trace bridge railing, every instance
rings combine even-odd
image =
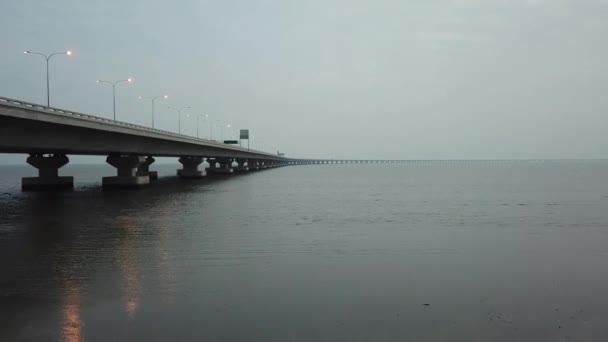
[[[11,106],[32,109],[51,114],[67,116],[94,122],[101,122],[112,126],[132,128],[143,131],[152,132],[169,136],[176,138],[189,140],[195,143],[199,143],[203,142],[210,145],[214,145],[217,147],[238,150],[244,150],[243,148],[232,146],[212,140],[202,138],[198,138],[168,131],[120,121],[118,121],[93,115],[46,106],[34,103],[3,97],[0,96],[0,104],[6,104]],[[273,154],[255,150],[246,150],[249,152],[265,154],[270,156],[277,157]]]

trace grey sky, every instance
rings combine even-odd
[[[44,63],[40,56],[24,55],[26,49],[49,52],[73,49],[76,55],[68,58],[60,56],[52,61],[51,101],[54,106],[111,117],[111,87],[95,83],[96,79],[136,78],[136,84],[118,86],[118,119],[148,126],[150,122],[150,106],[136,97],[169,93],[170,99],[157,105],[157,127],[177,131],[177,117],[166,106],[192,106],[193,112],[207,115],[240,128],[248,127],[257,139],[294,157],[381,158],[608,158],[608,96],[605,91],[608,80],[608,0],[417,0],[308,0],[136,1],[23,0],[4,2],[0,14],[2,45],[0,52],[0,96],[45,103]],[[195,119],[183,117],[187,133],[195,135]],[[208,126],[201,124],[201,132],[208,136]],[[0,156],[0,160],[9,161],[15,157]]]

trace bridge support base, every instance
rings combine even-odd
[[[137,175],[137,171],[140,166],[145,163],[145,158],[141,156],[133,155],[110,154],[106,160],[107,163],[113,166],[117,169],[117,176],[107,177],[102,177],[102,188],[135,188],[146,185],[150,183],[150,177],[147,175],[143,176]]]
[[[248,159],[238,159],[235,161],[239,164],[234,168],[234,171],[239,172],[248,172],[249,170],[249,163]]]
[[[234,172],[232,164],[233,164],[233,159],[231,158],[215,158],[214,160],[210,161],[210,171],[216,174],[231,174]]]
[[[203,161],[203,157],[197,156],[184,156],[179,158],[179,162],[183,165],[182,169],[177,170],[177,174],[180,178],[187,179],[194,179],[203,178],[207,173],[203,170],[199,170],[199,166]]]
[[[22,178],[22,190],[36,190],[59,189],[69,189],[73,188],[73,177],[69,176],[58,176],[58,169],[67,164],[69,161],[68,157],[64,154],[55,154],[47,156],[40,154],[31,154],[27,159],[27,163],[35,167],[39,170],[39,177],[26,177]]]
[[[149,169],[150,165],[154,163],[155,161],[156,160],[152,157],[150,156],[145,159],[143,163],[139,165],[137,169],[136,176],[148,176],[151,182],[158,179],[158,172],[156,171],[150,171]]]

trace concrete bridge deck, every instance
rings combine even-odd
[[[0,97],[0,153],[54,153],[92,155],[106,155],[112,153],[134,154],[160,156],[172,156],[197,155],[240,158],[256,158],[280,161],[289,159],[274,154],[233,146],[210,140],[197,138],[166,131],[81,113]]]

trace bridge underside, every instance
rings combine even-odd
[[[207,176],[207,170],[215,174],[232,175],[235,169],[241,172],[246,172],[283,166],[290,165],[287,161],[280,162],[256,159],[240,159],[236,161],[232,158],[205,158],[198,156],[183,156],[179,158],[182,168],[177,170],[177,177],[184,179],[199,179]],[[133,154],[121,154],[113,153],[108,156],[106,162],[116,168],[116,175],[103,177],[102,182],[103,189],[120,188],[136,188],[148,185],[158,178],[156,171],[150,171],[150,167],[155,158],[141,156]],[[22,177],[22,190],[45,190],[68,189],[73,188],[73,176],[59,176],[59,169],[69,162],[68,156],[62,153],[50,154],[32,153],[27,159],[27,163],[38,169],[38,177]],[[248,164],[257,166],[249,168]],[[206,161],[208,165],[202,165]],[[257,167],[259,165],[264,165],[264,167]]]

